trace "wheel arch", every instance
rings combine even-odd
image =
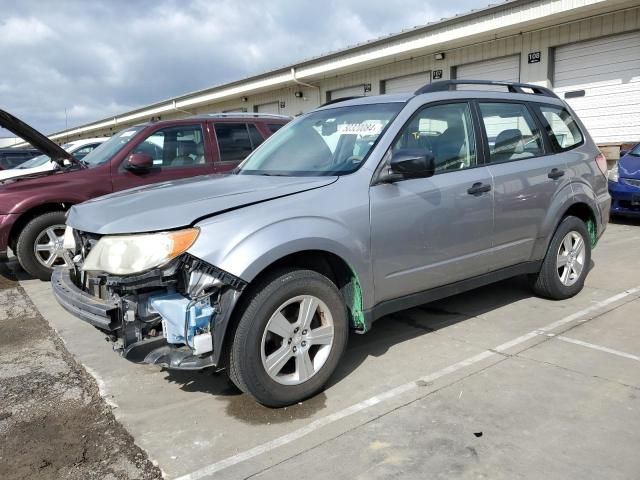
[[[575,198],[566,203],[554,213],[554,222],[547,227],[546,234],[542,238],[538,239],[534,253],[533,259],[537,260],[545,257],[549,244],[562,220],[568,216],[574,216],[584,221],[589,232],[592,248],[596,244],[598,236],[598,224],[595,203],[588,201],[583,198],[576,200]]]
[[[236,292],[230,293],[225,304],[230,310],[222,313],[224,317],[218,325],[220,334],[214,337],[214,355],[219,366],[227,366],[228,362],[229,348],[233,339],[240,318],[248,302],[252,298],[253,289],[259,284],[261,280],[276,271],[291,268],[308,269],[324,275],[335,284],[343,297],[348,311],[351,327],[362,332],[366,331],[369,326],[364,314],[361,278],[351,265],[341,256],[332,251],[321,249],[306,249],[290,252],[277,258],[261,268],[253,277],[247,286],[241,293]]]
[[[252,279],[247,288],[249,290],[263,278],[278,270],[289,268],[308,269],[324,275],[332,281],[340,291],[344,299],[350,314],[352,327],[361,330],[366,330],[362,313],[363,309],[362,298],[362,289],[360,277],[353,267],[341,256],[334,252],[322,249],[306,249],[292,252],[281,256],[261,268]]]
[[[71,202],[50,202],[38,205],[37,205],[22,213],[13,225],[9,234],[9,247],[15,252],[16,245],[19,237],[26,225],[32,220],[43,214],[58,211],[66,211],[75,203]]]

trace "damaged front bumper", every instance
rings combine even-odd
[[[224,338],[232,311],[245,284],[242,280],[192,257],[186,256],[166,267],[141,274],[120,277],[106,274],[90,276],[76,268],[55,269],[51,278],[54,296],[62,307],[75,316],[105,332],[121,355],[134,362],[154,364],[173,369],[194,370],[210,367],[221,367]]]

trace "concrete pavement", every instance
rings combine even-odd
[[[103,395],[113,407],[115,416],[164,471],[167,478],[279,478],[294,475],[310,478],[385,478],[395,475],[411,478],[639,478],[640,464],[634,453],[640,443],[639,391],[640,362],[631,358],[640,354],[638,321],[640,317],[640,224],[612,224],[593,254],[594,267],[581,294],[562,303],[533,298],[523,279],[514,279],[381,319],[366,336],[352,335],[346,358],[326,392],[301,404],[281,410],[268,410],[238,392],[222,374],[166,371],[150,366],[133,365],[114,354],[99,332],[67,314],[55,302],[47,285],[32,280],[20,282],[36,306],[58,333],[69,350],[97,379]],[[582,344],[602,347],[628,356],[600,350]],[[572,344],[556,335],[583,342]]]

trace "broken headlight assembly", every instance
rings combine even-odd
[[[97,243],[90,251],[82,267],[82,271],[95,272],[103,272],[114,275],[128,275],[141,272],[164,265],[180,255],[193,245],[199,234],[199,228],[189,228],[180,230],[154,233],[148,233],[128,235],[113,235],[101,237]]]

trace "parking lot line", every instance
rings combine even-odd
[[[185,475],[179,477],[175,480],[198,480],[266,453],[280,447],[291,443],[317,430],[415,389],[427,382],[431,382],[491,357],[505,352],[512,347],[522,344],[533,338],[549,333],[558,328],[574,322],[585,322],[589,320],[586,316],[617,302],[640,292],[640,286],[626,290],[554,322],[490,349],[448,366],[442,369],[369,398],[325,417],[315,420],[308,425],[250,449],[204,467]]]
[[[575,339],[563,336],[553,336],[553,338],[569,343],[604,352],[625,358],[637,361],[640,361],[640,356],[635,355],[624,352],[606,347]]]

